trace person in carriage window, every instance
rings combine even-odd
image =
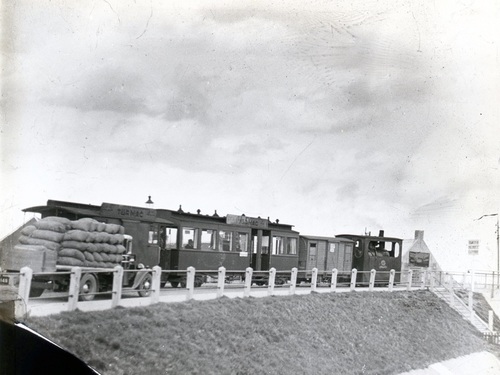
[[[194,244],[192,239],[189,239],[187,244],[185,246],[186,249],[192,249],[194,248]]]
[[[370,241],[369,243],[369,247],[368,252],[369,256],[376,256],[376,246],[374,241]]]

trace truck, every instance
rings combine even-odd
[[[22,211],[41,214],[41,218],[33,220],[19,230],[15,239],[0,248],[0,285],[14,287],[19,284],[19,271],[24,267],[30,267],[33,271],[30,293],[30,297],[40,297],[45,290],[60,291],[67,291],[69,287],[69,272],[74,266],[83,269],[81,274],[79,300],[92,301],[97,293],[112,292],[114,267],[118,265],[123,267],[123,291],[137,291],[142,298],[151,294],[152,274],[152,267],[159,263],[159,249],[156,238],[158,221],[165,225],[165,220],[156,217],[155,209],[104,203],[99,206],[52,200],[48,200],[46,205],[27,208]]]

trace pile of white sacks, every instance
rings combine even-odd
[[[102,223],[90,218],[84,218],[74,221],[59,217],[46,217],[22,229],[19,241],[22,247],[29,247],[34,250],[43,249],[57,254],[57,265],[61,265],[102,268],[112,268],[119,265],[126,250],[123,245],[124,239],[124,229],[122,225]]]

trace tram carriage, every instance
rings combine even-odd
[[[220,217],[215,213],[211,215],[202,215],[199,211],[195,214],[184,212],[181,207],[177,211],[161,209],[157,211],[160,218],[172,223],[160,226],[158,240],[161,251],[159,264],[162,269],[177,270],[185,270],[192,265],[197,271],[195,285],[200,286],[204,281],[204,271],[215,270],[222,266],[226,268],[229,278],[232,271],[241,271],[251,266],[255,273],[253,279],[256,284],[265,284],[267,280],[267,274],[259,274],[259,271],[268,271],[272,266],[278,270],[290,270],[297,265],[298,257],[298,246],[299,232],[293,231],[291,225],[281,224],[277,221],[273,223],[267,219],[233,215]],[[185,273],[172,273],[164,276],[164,282],[169,281],[174,287],[185,284]],[[281,283],[286,280],[278,276],[276,282]]]

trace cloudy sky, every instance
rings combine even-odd
[[[47,198],[97,204],[108,202],[142,206],[150,194],[156,207],[213,213],[277,218],[305,234],[332,235],[339,233],[385,230],[386,235],[412,239],[415,229],[424,230],[426,242],[445,268],[496,269],[495,217],[476,218],[499,210],[500,103],[500,5],[494,2],[468,1],[244,1],[22,0],[2,3],[1,108],[1,163],[0,238],[32,216],[20,213],[23,208],[45,204]],[[480,256],[473,259],[467,255],[467,240],[481,239]]]

